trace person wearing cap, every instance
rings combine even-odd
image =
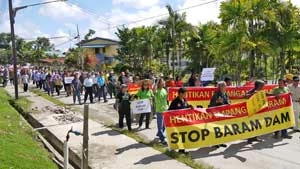
[[[182,87],[178,89],[178,95],[171,103],[168,110],[176,110],[181,109],[192,108],[192,106],[188,104],[187,100],[186,99],[186,94],[187,92],[185,88]],[[179,149],[179,153],[185,154],[189,154],[183,149]]]
[[[154,88],[155,111],[157,116],[157,130],[158,130],[156,135],[158,136],[162,144],[167,144],[165,134],[164,136],[165,127],[164,123],[163,112],[167,110],[168,108],[168,104],[167,99],[168,93],[166,89],[164,88],[165,84],[164,80],[163,79],[159,79],[157,83],[157,88]]]
[[[289,92],[287,87],[285,87],[285,83],[283,79],[278,79],[278,87],[277,87],[272,90],[272,94],[276,96],[276,97],[280,96],[280,94],[288,93]],[[287,129],[283,129],[282,131],[281,129],[281,137],[284,138],[291,139],[292,137],[293,136],[289,136],[287,132]],[[274,134],[274,138],[277,139],[279,138],[279,131],[276,131]]]
[[[221,81],[217,83],[217,89],[218,87],[217,91],[215,91],[210,101],[209,107],[213,107],[220,106],[228,104],[230,104],[229,98],[226,92],[226,83],[225,81]],[[225,144],[221,144],[213,146],[217,148],[222,147],[227,147],[227,145]]]
[[[300,92],[299,81],[299,77],[297,76],[293,76],[293,83],[290,85],[288,85],[289,92],[291,93],[291,96],[293,104],[293,108],[295,119],[295,125],[293,129],[296,132],[300,132],[299,127],[299,120],[300,104]]]
[[[93,83],[93,79],[92,79],[90,74],[87,74],[87,76],[84,80],[83,87],[84,85],[85,92],[84,99],[84,103],[86,103],[87,99],[87,98],[89,95],[90,103],[93,103],[93,87],[92,89]]]
[[[131,96],[128,92],[128,89],[126,84],[123,84],[122,83],[120,92],[118,93],[116,97],[115,108],[118,112],[119,116],[119,128],[121,128],[121,130],[124,126],[123,122],[124,118],[125,117],[128,130],[131,131],[131,119],[130,104]]]

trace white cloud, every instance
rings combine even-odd
[[[159,0],[113,0],[113,5],[122,5],[128,7],[130,7],[138,9],[146,8],[154,6],[159,4]]]
[[[185,11],[187,16],[187,21],[192,24],[194,25],[198,25],[200,23],[206,23],[209,21],[213,21],[220,22],[220,20],[218,18],[220,11],[220,6],[222,1],[226,1],[224,0],[223,0],[216,2],[210,3],[203,5],[199,5],[205,3],[210,1],[209,0],[199,1],[201,2],[194,0],[186,0],[180,8],[180,9],[184,9],[190,7],[198,5],[197,7],[191,8]]]
[[[81,8],[74,4],[68,4],[65,2],[56,2],[58,3],[53,3],[46,5],[41,6],[41,7],[39,10],[39,14],[41,15],[50,17],[54,19],[55,20],[62,20],[66,19],[81,20],[86,19],[88,16]]]

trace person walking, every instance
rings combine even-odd
[[[120,92],[117,94],[116,98],[115,107],[118,112],[119,118],[119,127],[121,130],[124,126],[123,122],[124,118],[125,117],[128,130],[130,131],[132,130],[131,125],[131,119],[130,104],[131,96],[128,92],[128,90],[127,85],[123,84],[122,83]]]
[[[167,110],[168,108],[167,98],[168,94],[165,88],[164,89],[165,83],[163,79],[159,79],[157,83],[157,88],[154,88],[154,94],[155,110],[157,117],[157,134],[156,134],[159,138],[161,143],[165,145],[166,143],[167,145],[165,134],[164,136],[165,128],[163,114],[163,112]]]
[[[57,93],[57,97],[58,96],[60,95],[60,91],[62,87],[63,83],[62,85],[62,79],[61,75],[57,72],[56,73],[54,76],[54,86]]]
[[[72,89],[73,97],[73,104],[77,103],[76,102],[76,96],[78,99],[78,101],[81,106],[81,87],[82,85],[79,79],[79,77],[78,73],[75,73],[74,78],[72,81],[71,85]]]
[[[29,76],[26,71],[22,76],[23,89],[25,93],[26,92],[28,91],[28,90]]]
[[[293,104],[293,108],[295,119],[295,125],[293,129],[294,132],[300,132],[299,125],[299,120],[300,104],[300,94],[299,77],[297,76],[293,76],[293,83],[287,87],[289,88],[288,89],[291,94]]]
[[[101,95],[103,98],[105,103],[106,102],[108,101],[106,97],[106,93],[105,89],[106,87],[106,83],[105,78],[103,72],[99,72],[99,75],[97,77],[98,89],[99,87],[98,94],[98,101],[102,100],[101,99]]]
[[[86,79],[85,79],[83,84],[85,89],[84,102],[85,104],[87,100],[88,95],[89,97],[91,105],[93,102],[93,87],[92,89],[93,83],[93,79],[91,78],[89,73],[88,72]]]

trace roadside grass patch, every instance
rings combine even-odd
[[[62,102],[55,98],[51,96],[50,96],[39,89],[34,89],[32,87],[30,91],[34,93],[39,96],[40,96],[49,101],[59,106],[65,107],[66,105]]]
[[[57,165],[51,160],[51,156],[50,154],[36,138],[36,133],[32,131],[32,128],[24,121],[19,113],[10,105],[9,100],[11,99],[3,88],[0,88],[0,169],[10,169],[14,168],[19,169],[58,169]],[[25,109],[30,107],[29,104],[30,104],[25,98],[21,98],[17,102],[21,105],[25,106]]]

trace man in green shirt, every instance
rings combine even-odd
[[[285,87],[285,83],[283,79],[278,79],[278,87],[277,87],[272,90],[272,94],[276,96],[279,96],[281,94],[288,93],[289,91],[287,87]],[[289,136],[287,132],[287,129],[283,129],[282,131],[281,129],[281,137],[284,138],[291,139],[292,137],[293,136]],[[278,139],[279,137],[279,131],[276,131],[274,134],[274,138]]]

